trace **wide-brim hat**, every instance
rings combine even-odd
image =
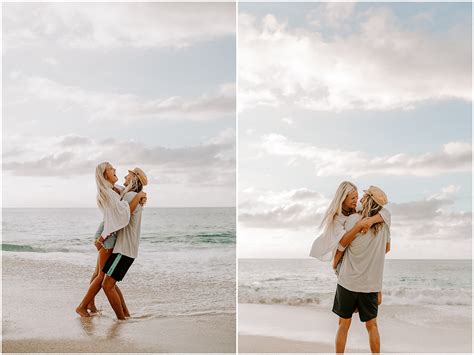
[[[148,180],[146,175],[143,170],[137,167],[132,170],[128,170],[129,172],[137,176],[143,186],[146,186],[148,184]]]
[[[367,190],[364,190],[365,193],[372,197],[372,198],[375,202],[381,206],[383,206],[387,204],[388,203],[388,199],[386,195],[383,190],[378,187],[374,186],[370,186]]]

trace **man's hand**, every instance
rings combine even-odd
[[[142,197],[144,198],[141,198],[139,203],[140,203],[143,207],[147,201],[147,197]]]

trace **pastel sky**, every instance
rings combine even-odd
[[[471,174],[472,160],[471,3],[291,3],[243,3],[239,5],[238,72],[239,142],[238,146],[239,258],[306,258],[312,242],[318,234],[319,222],[340,182],[346,180],[355,182],[360,191],[370,185],[377,185],[386,191],[392,216],[392,249],[387,258],[470,258],[472,207]]]
[[[105,159],[115,165],[121,183],[129,168],[139,166],[149,175],[148,206],[235,206],[235,55],[235,3],[4,3],[3,11],[3,207],[95,207],[95,166]]]

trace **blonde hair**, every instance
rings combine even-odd
[[[367,194],[362,204],[362,208],[359,212],[362,218],[371,217],[377,214],[382,208],[371,196]],[[375,235],[379,232],[383,225],[383,222],[381,222],[373,225],[372,225],[370,229],[371,229],[374,235]]]
[[[342,212],[342,204],[348,195],[353,191],[357,191],[356,185],[348,181],[343,181],[339,186],[332,201],[327,210],[321,222],[320,227],[322,229],[325,231],[333,227],[333,225],[336,215],[341,214]]]
[[[95,174],[97,189],[97,204],[99,208],[103,212],[109,207],[110,203],[109,198],[109,194],[107,193],[107,189],[113,189],[113,184],[108,181],[104,176],[106,169],[112,167],[109,162],[101,162],[96,168]]]

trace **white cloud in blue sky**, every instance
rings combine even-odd
[[[361,190],[372,184],[382,187],[388,194],[393,215],[393,244],[390,258],[471,258],[471,171],[472,167],[471,124],[472,93],[471,88],[471,4],[401,3],[244,3],[239,6],[239,213],[239,257],[306,257],[321,217],[340,181],[352,180]],[[295,198],[302,191],[312,198]],[[291,126],[286,120],[291,116]]]
[[[138,165],[147,172],[152,183],[148,188],[148,206],[233,206],[235,202],[235,3],[11,3],[3,5],[3,185],[13,187],[15,195],[4,189],[3,202],[4,207],[95,207],[94,166],[105,159],[117,166],[119,178],[125,174],[127,169]],[[51,197],[52,185],[56,195]]]

